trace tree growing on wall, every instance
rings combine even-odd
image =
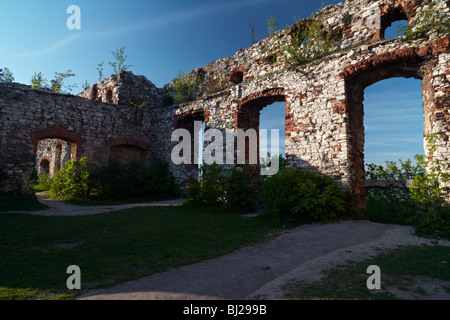
[[[15,80],[13,75],[11,71],[8,68],[4,67],[5,68],[0,68],[0,83],[11,83]]]
[[[31,88],[32,90],[48,88],[48,87],[47,78],[46,80],[41,72],[35,72],[31,79]]]
[[[109,62],[109,64],[112,67],[115,74],[119,74],[121,70],[122,71],[127,71],[133,65],[126,65],[125,62],[127,58],[127,56],[124,51],[126,49],[122,47],[114,51],[112,51],[112,54],[115,59],[115,61],[113,62]]]
[[[100,82],[103,80],[103,63],[105,62],[100,62],[102,63],[99,63],[97,67],[99,83]]]
[[[70,91],[74,88],[78,86],[74,85],[64,85],[64,81],[68,78],[70,77],[74,77],[76,75],[70,70],[68,70],[68,71],[64,73],[60,73],[56,72],[53,80],[51,80],[51,88],[53,93],[58,93],[58,94],[62,92],[62,91],[63,86],[65,90]]]

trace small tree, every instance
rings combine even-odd
[[[87,80],[85,80],[85,82],[82,87],[83,87],[84,90],[86,90],[90,88],[91,87]]]
[[[44,78],[42,73],[40,72],[37,73],[35,72],[31,79],[31,89],[33,90],[45,88],[49,88],[48,87],[47,79]]]
[[[272,16],[268,19],[267,20],[268,32],[269,36],[273,35],[276,31],[279,25],[276,20],[276,17]]]
[[[442,172],[440,160],[433,154],[437,151],[438,134],[427,134],[428,164],[426,165],[426,158],[421,158],[421,166],[427,166],[427,171],[425,175],[415,175],[411,190],[411,194],[412,198],[425,207],[430,208],[438,207],[444,205],[447,192],[446,187],[442,186],[450,181],[450,174]]]
[[[199,78],[195,75],[191,73],[186,75],[182,70],[179,70],[178,78],[174,79],[172,84],[175,92],[172,95],[173,100],[177,103],[181,103],[189,101],[194,100],[195,96],[195,92],[201,82]]]
[[[0,69],[0,83],[11,83],[15,80],[13,75],[11,71],[7,68],[5,67],[2,69]]]
[[[75,76],[75,74],[70,70],[66,71],[68,72],[63,73],[59,73],[55,72],[55,76],[53,80],[51,82],[51,86],[52,92],[57,93],[61,93],[63,87],[63,85],[66,90],[70,91],[74,88],[78,86],[74,85],[64,85],[64,82],[67,78]]]
[[[119,74],[121,70],[122,71],[125,71],[129,69],[133,65],[126,65],[125,62],[127,58],[127,54],[126,56],[124,52],[125,47],[122,47],[114,51],[112,51],[113,57],[114,55],[115,61],[113,62],[109,62],[109,63],[113,68],[115,74]]]
[[[98,64],[97,69],[99,77],[99,79],[98,77],[99,81],[100,83],[103,79],[103,66],[104,62],[102,62]]]

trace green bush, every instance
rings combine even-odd
[[[436,230],[450,233],[450,206],[445,199],[448,193],[447,189],[443,187],[443,183],[448,182],[450,178],[449,174],[442,171],[440,163],[433,155],[437,149],[438,137],[434,134],[427,135],[428,162],[425,161],[425,157],[421,155],[415,155],[416,165],[412,166],[410,160],[405,161],[399,160],[401,165],[400,169],[395,162],[387,162],[385,167],[373,164],[367,165],[366,176],[371,179],[404,179],[413,180],[413,183],[409,189],[392,189],[388,190],[370,189],[368,195],[368,215],[371,220],[390,223],[411,224],[423,230]]]
[[[220,207],[225,210],[235,210],[248,212],[255,209],[255,189],[251,184],[251,177],[247,172],[246,167],[240,168],[233,168],[227,169],[214,163],[209,166],[200,168],[200,179],[192,181],[187,187],[188,196],[195,204]]]
[[[61,170],[55,173],[55,174],[51,180],[50,189],[50,196],[56,198],[65,200],[82,199],[88,199],[90,196],[90,170],[86,158],[82,158],[79,160],[73,160],[67,161]]]
[[[181,103],[191,101],[195,99],[195,93],[201,82],[199,78],[195,75],[191,73],[185,75],[182,70],[180,70],[177,78],[173,80],[172,84],[174,92],[171,96],[175,103]]]
[[[154,160],[150,166],[141,166],[137,161],[126,167],[118,162],[112,162],[108,165],[94,168],[88,165],[86,158],[81,158],[83,159],[68,161],[61,171],[55,174],[51,181],[50,195],[53,197],[68,200],[86,200],[90,199],[101,200],[120,200],[145,197],[161,197],[177,195],[179,191],[174,178],[170,172],[167,163],[159,160]]]
[[[289,168],[284,170],[280,170],[277,174],[266,179],[263,183],[260,193],[260,198],[264,205],[267,213],[272,215],[285,216],[291,217],[297,220],[311,219],[322,222],[327,222],[339,217],[347,211],[347,207],[350,203],[351,197],[348,191],[336,181],[332,178],[311,170],[304,170],[297,168]]]

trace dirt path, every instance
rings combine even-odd
[[[411,227],[379,224],[366,221],[348,221],[340,223],[325,225],[305,225],[290,231],[267,243],[243,249],[224,256],[144,278],[103,290],[93,291],[79,298],[85,300],[207,300],[283,299],[284,294],[280,287],[292,279],[312,281],[320,278],[321,271],[352,260],[358,261],[375,256],[385,249],[393,248],[399,245],[408,245],[433,244],[433,241],[415,237]],[[449,292],[442,292],[434,299],[450,299]],[[450,242],[440,242],[439,244],[450,245]]]
[[[43,204],[49,207],[49,209],[37,211],[22,211],[2,212],[4,213],[27,214],[46,216],[67,216],[86,215],[97,214],[114,211],[139,207],[156,206],[177,206],[183,203],[184,199],[169,200],[146,203],[140,203],[116,205],[96,206],[79,206],[70,204],[66,202],[49,198],[45,193],[36,193],[38,200]]]

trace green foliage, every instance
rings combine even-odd
[[[133,65],[126,65],[125,62],[127,58],[127,56],[124,51],[126,49],[123,47],[111,52],[116,61],[112,62],[109,62],[109,64],[112,67],[115,74],[119,74],[122,71],[127,71]]]
[[[279,25],[276,20],[276,17],[272,16],[267,20],[267,22],[268,32],[269,36],[274,35]]]
[[[56,72],[53,80],[51,80],[51,89],[53,93],[57,93],[58,94],[62,92],[63,85],[67,91],[72,91],[73,88],[78,87],[75,85],[64,85],[64,81],[68,78],[73,77],[76,75],[70,70],[68,70],[68,71],[64,73],[60,73]]]
[[[395,162],[386,162],[386,167],[370,164],[366,173],[367,177],[371,179],[403,179],[414,180],[409,189],[392,189],[388,190],[370,189],[368,195],[368,213],[370,218],[376,221],[405,224],[413,224],[422,229],[434,229],[450,232],[450,206],[445,199],[448,194],[448,190],[444,185],[450,181],[450,175],[442,171],[440,161],[433,155],[437,148],[438,138],[436,134],[431,134],[427,136],[428,161],[427,163],[424,156],[415,155],[416,165],[411,165],[410,159],[404,162],[400,160],[401,166],[399,169]]]
[[[233,168],[227,169],[215,163],[209,166],[200,168],[200,174],[201,178],[192,182],[187,186],[188,196],[193,203],[210,206],[220,207],[225,210],[252,211],[255,207],[255,191],[250,182],[250,176],[247,172],[246,167],[240,168]]]
[[[427,171],[426,175],[415,175],[411,190],[411,195],[414,200],[418,202],[421,206],[431,208],[442,207],[445,203],[445,197],[448,193],[448,190],[441,185],[450,181],[450,174],[442,172],[440,160],[433,156],[437,149],[438,136],[435,134],[431,134],[427,136],[427,145],[429,160],[427,167]],[[425,167],[425,158],[421,158],[421,165]]]
[[[120,200],[144,197],[157,197],[170,196],[178,194],[178,187],[176,186],[174,178],[169,171],[168,164],[159,160],[154,160],[150,166],[142,166],[136,161],[129,166],[125,166],[117,162],[113,162],[106,166],[92,168],[87,162],[86,157],[79,160],[73,160],[66,162],[62,170],[56,174],[51,180],[50,186],[50,195],[53,197],[68,200],[86,200],[90,199],[101,200]]]
[[[180,69],[179,72],[178,77],[173,80],[172,85],[175,92],[171,95],[175,103],[181,103],[191,101],[195,99],[195,94],[197,89],[201,82],[198,76],[192,73],[186,74]]]
[[[378,165],[373,163],[371,164],[367,164],[366,177],[372,180],[412,180],[416,176],[424,176],[425,174],[424,158],[423,155],[417,155],[414,157],[417,164],[413,164],[410,159],[404,161],[399,158],[400,168],[395,161],[385,161],[386,166]]]
[[[48,86],[47,79],[44,78],[42,73],[40,72],[37,73],[35,72],[31,79],[31,88],[32,90],[48,88]]]
[[[268,214],[282,216],[288,216],[298,220],[311,219],[322,222],[327,222],[339,217],[347,211],[347,207],[351,201],[351,197],[347,190],[331,177],[322,175],[317,172],[310,170],[304,170],[297,168],[290,168],[280,171],[276,174],[266,179],[263,184],[259,195],[261,200],[264,204]]]
[[[37,180],[38,186],[39,184],[42,188],[46,188],[49,189],[51,186],[52,179],[49,174],[45,173],[41,173],[40,177]]]
[[[326,31],[323,22],[325,20],[325,16],[320,12],[313,13],[309,19],[301,22],[291,36],[291,43],[282,46],[283,50],[286,54],[285,59],[286,64],[291,68],[293,68],[317,59],[330,53],[332,45],[336,39],[336,36],[331,33]]]
[[[98,75],[99,82],[100,82],[104,79],[103,72],[103,66],[104,62],[100,62],[102,63],[99,63],[97,67]]]
[[[67,161],[61,170],[55,173],[51,181],[50,196],[56,198],[65,200],[80,199],[88,199],[90,196],[90,170],[86,158],[82,158],[79,160],[73,160]]]
[[[15,81],[14,77],[12,73],[8,68],[4,67],[2,70],[0,67],[0,83],[11,83]]]
[[[353,16],[351,14],[347,13],[345,14],[344,15],[342,19],[342,22],[345,24],[350,24],[352,20]]]
[[[442,8],[440,8],[437,1],[433,1],[431,5],[424,4],[414,12],[406,12],[407,16],[415,18],[408,24],[399,26],[398,34],[404,34],[408,40],[424,37],[430,33],[436,33],[437,35],[448,36],[450,33],[450,20],[446,11]]]
[[[89,83],[88,83],[86,79],[85,82],[82,87],[84,91],[85,90],[86,90],[90,88],[91,87]]]

